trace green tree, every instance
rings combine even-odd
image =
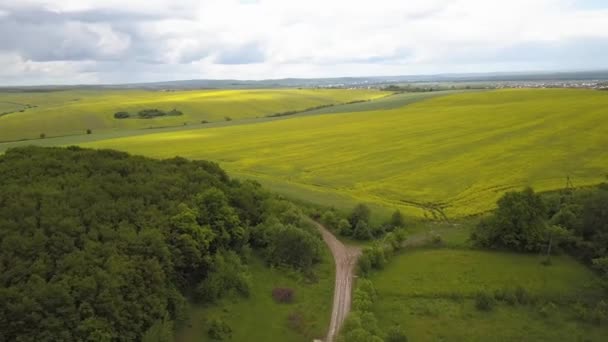
[[[390,226],[393,228],[391,229],[401,228],[405,226],[405,221],[403,216],[399,210],[397,210],[391,215]]]
[[[351,236],[353,233],[352,228],[348,220],[344,219],[340,219],[340,220],[338,223],[338,231],[340,235],[347,236]]]
[[[546,227],[546,211],[545,206],[540,196],[534,193],[531,188],[527,188],[520,192],[507,192],[498,202],[498,206],[493,215],[485,220],[482,220],[475,230],[472,235],[472,240],[483,247],[511,249],[517,251],[539,251],[542,249]]]
[[[351,213],[348,218],[349,223],[352,227],[356,227],[359,222],[363,222],[364,224],[369,225],[370,221],[371,213],[369,207],[364,204],[358,204],[358,205],[354,207]]]
[[[373,236],[371,229],[366,221],[360,220],[358,220],[353,232],[353,236],[357,239],[362,240],[368,240],[374,237]]]

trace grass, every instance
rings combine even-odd
[[[207,335],[208,323],[212,318],[220,318],[229,324],[232,330],[232,341],[279,341],[308,342],[315,338],[323,338],[326,334],[329,323],[333,294],[334,274],[334,266],[328,251],[326,251],[323,263],[317,266],[315,271],[319,281],[313,284],[308,284],[283,271],[266,267],[259,259],[255,258],[250,262],[250,270],[252,274],[252,289],[250,298],[244,299],[240,298],[226,299],[215,305],[208,307],[192,306],[188,323],[177,332],[176,342],[205,341],[210,340]],[[276,287],[287,287],[295,289],[295,302],[290,304],[277,304],[271,296],[271,290]],[[290,326],[289,317],[295,314],[299,316],[298,327]]]
[[[602,341],[608,332],[608,328],[582,323],[575,319],[569,301],[596,296],[601,291],[595,275],[589,270],[567,256],[554,257],[552,266],[542,266],[540,256],[456,249],[420,249],[407,252],[392,259],[384,270],[372,274],[371,278],[379,294],[373,310],[381,329],[387,331],[391,326],[402,325],[411,341],[487,341],[491,335],[492,341],[520,341],[524,340],[545,341]],[[503,303],[497,304],[492,312],[480,312],[475,307],[474,294],[479,291],[493,292],[505,288],[514,288],[519,285],[542,299],[555,301],[559,307],[545,316],[540,314],[538,305],[510,305]]]
[[[421,217],[435,213],[438,207],[451,219],[491,210],[497,199],[506,191],[532,185],[539,191],[562,188],[568,174],[576,186],[594,184],[603,180],[608,170],[608,153],[604,146],[608,146],[608,93],[589,90],[571,90],[567,89],[535,90],[527,89],[464,93],[432,98],[395,109],[300,117],[256,124],[154,134],[94,142],[84,146],[125,150],[134,153],[163,158],[178,155],[190,158],[215,160],[234,175],[256,179],[273,189],[290,193],[313,202],[334,201],[340,206],[350,206],[356,202],[365,202],[389,208],[399,208],[407,214]]]
[[[562,307],[548,317],[542,316],[537,310],[527,307],[502,305],[496,308],[491,312],[483,312],[476,310],[473,300],[465,300],[458,302],[446,299],[424,299],[416,298],[395,300],[391,298],[387,299],[381,298],[375,309],[380,328],[384,331],[395,325],[400,325],[405,331],[410,341],[481,341],[595,341],[600,342],[605,341],[608,331],[605,327],[586,324],[578,322],[571,317],[572,313]]]
[[[588,269],[571,258],[566,256],[553,257],[553,266],[542,266],[543,256],[498,252],[452,249],[425,249],[408,252],[391,260],[384,271],[375,275],[372,280],[380,293],[390,296],[447,296],[455,291],[462,295],[473,296],[476,292],[484,290],[492,293],[507,286],[521,286],[533,293],[554,297],[572,296],[575,294],[595,296],[601,291],[595,275]]]
[[[0,141],[9,141],[37,138],[41,133],[45,133],[47,137],[82,134],[89,128],[96,132],[115,129],[131,129],[190,124],[197,124],[204,120],[211,122],[225,121],[225,116],[235,120],[246,118],[262,117],[281,112],[305,109],[318,106],[379,98],[391,93],[369,90],[316,89],[278,89],[274,90],[206,90],[165,92],[136,90],[71,90],[34,93],[0,92],[0,113],[19,108],[26,110],[0,116]],[[135,113],[140,110],[155,108],[167,111],[176,108],[185,113],[181,116],[146,119],[113,119],[113,113],[120,111]],[[30,108],[24,108],[28,105],[37,106]]]

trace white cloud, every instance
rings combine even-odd
[[[582,1],[568,0],[425,0],[313,0],[301,1],[267,0],[252,1],[234,0],[175,1],[167,0],[105,1],[83,0],[5,0],[0,6],[0,24],[9,23],[9,27],[30,37],[21,37],[27,42],[45,38],[43,34],[35,37],[32,30],[19,31],[19,27],[26,27],[31,19],[38,16],[55,21],[51,24],[64,30],[56,49],[71,49],[79,53],[57,51],[45,54],[25,43],[8,39],[0,31],[0,50],[21,57],[11,63],[45,63],[46,68],[53,68],[56,61],[71,79],[86,62],[86,70],[100,68],[94,73],[99,81],[120,81],[108,60],[121,64],[138,65],[130,72],[125,70],[124,81],[148,80],[151,73],[164,79],[191,78],[258,78],[375,75],[480,71],[533,70],[584,68],[608,68],[608,63],[600,56],[608,39],[608,7],[583,6]],[[573,46],[585,50],[584,41],[599,46],[577,54],[568,52]],[[69,27],[79,27],[79,31],[92,33],[86,40]],[[0,83],[7,82],[6,71],[0,69]],[[33,53],[48,59],[36,62]],[[533,50],[542,56],[530,56],[529,51]]]

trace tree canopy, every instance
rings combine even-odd
[[[66,148],[27,147],[8,150],[0,159],[0,292],[0,341],[125,341],[140,340],[154,332],[161,336],[176,321],[184,318],[185,293],[194,293],[202,302],[210,302],[227,293],[248,294],[249,278],[243,255],[250,243],[255,247],[264,246],[270,262],[284,263],[300,268],[308,267],[319,260],[320,240],[314,232],[301,225],[301,214],[293,204],[270,195],[254,182],[241,182],[231,179],[215,163],[181,159],[155,160],[110,150],[91,150],[74,147]],[[257,233],[269,220],[280,226],[279,233],[266,237]]]

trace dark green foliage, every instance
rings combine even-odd
[[[371,229],[369,225],[366,221],[362,220],[359,220],[355,226],[353,232],[353,237],[359,240],[369,240],[373,238],[373,234]]]
[[[352,228],[348,220],[344,219],[340,219],[337,227],[339,234],[343,235],[344,236],[348,236],[352,235]]]
[[[241,262],[240,257],[235,253],[230,251],[221,253],[215,255],[210,263],[210,275],[201,281],[196,290],[197,296],[200,301],[208,303],[213,302],[222,297],[228,293],[234,293],[248,298],[250,291],[250,278],[247,268]]]
[[[494,299],[506,303],[510,305],[528,305],[533,304],[537,302],[537,297],[521,286],[513,287],[507,287],[494,291]]]
[[[137,118],[147,119],[158,117],[169,116],[179,116],[184,114],[180,111],[175,108],[167,112],[159,109],[146,109],[140,110],[137,114]],[[130,118],[131,114],[125,111],[121,111],[114,113],[114,119],[123,119]]]
[[[541,316],[546,318],[549,317],[555,313],[559,311],[557,307],[554,303],[550,302],[548,302],[541,304],[538,310],[538,311]]]
[[[362,278],[357,281],[357,285],[353,294],[353,299],[352,310],[345,321],[339,337],[338,341],[350,342],[351,341],[382,342],[383,340],[378,336],[380,333],[377,320],[375,316],[371,311],[371,307],[377,298],[377,294],[372,282],[370,280]]]
[[[228,116],[226,116],[224,117],[225,121],[232,121],[232,118]]]
[[[326,210],[320,218],[320,221],[329,229],[335,230],[338,229],[339,218],[335,213],[333,210]]]
[[[27,147],[10,150],[0,157],[0,301],[0,341],[29,340],[45,341],[49,340],[130,341],[157,335],[166,330],[167,321],[183,321],[186,304],[183,294],[196,288],[200,298],[210,301],[228,292],[248,295],[247,271],[238,254],[247,246],[252,224],[256,224],[269,214],[272,200],[254,183],[233,181],[214,163],[176,158],[159,161],[110,150],[89,150],[76,147],[62,148]],[[318,245],[310,255],[299,259],[292,253],[288,258],[292,264],[309,265],[319,253]],[[300,252],[307,248],[297,247],[303,239],[298,235],[298,241],[290,245]],[[294,228],[311,234],[309,229]]]
[[[475,297],[475,305],[478,310],[485,311],[492,311],[495,304],[495,299],[490,295],[484,292],[478,292]]]
[[[176,116],[183,115],[183,112],[180,111],[174,108],[175,109],[173,109],[166,113],[166,115],[171,116]]]
[[[92,130],[91,129],[87,129],[86,132],[86,134],[92,134]]]
[[[218,318],[216,318],[211,320],[208,331],[208,335],[211,339],[216,340],[226,340],[231,338],[232,330],[228,324],[224,321]]]
[[[550,256],[554,251],[567,251],[598,271],[608,292],[608,227],[608,184],[601,184],[596,187],[577,189],[568,188],[558,192],[545,194],[542,198],[529,189],[518,193],[514,192],[508,193],[499,200],[498,207],[493,215],[481,221],[471,237],[476,245],[482,247],[509,249],[519,251],[536,251],[545,253],[547,257],[543,263],[551,266]],[[517,302],[521,303],[522,298],[517,298]],[[511,301],[509,295],[507,302]]]
[[[321,254],[323,243],[320,235],[315,228],[305,219],[303,214],[298,207],[287,201],[281,200],[269,200],[265,209],[267,214],[263,219],[263,222],[255,227],[252,233],[251,240],[253,246],[262,250],[263,256],[270,265],[279,266],[286,266],[305,271],[321,260]]]
[[[579,320],[594,324],[600,325],[608,323],[608,302],[601,300],[601,301],[591,304],[576,303],[573,307],[574,312]]]
[[[279,222],[272,222],[272,221],[261,226],[256,240],[263,241],[262,245],[265,247],[265,255],[266,259],[270,264],[279,266],[282,265],[304,270],[308,269],[314,264],[320,260],[322,243],[318,236],[307,231],[296,227],[292,225],[285,225]]]
[[[397,210],[392,214],[390,222],[391,231],[392,230],[396,228],[401,228],[405,226],[405,220],[403,216],[399,210]]]
[[[365,225],[369,226],[371,214],[369,207],[364,204],[358,204],[353,210],[349,216],[348,220],[352,228],[353,227],[357,227],[358,223],[362,221]]]
[[[407,336],[405,332],[401,327],[397,325],[390,328],[384,340],[386,342],[407,342],[408,340]]]
[[[41,133],[39,136],[40,139],[42,139],[46,138],[46,134],[45,133]]]
[[[130,114],[128,112],[124,111],[121,111],[114,113],[114,118],[117,119],[122,119],[129,118],[130,116]]]
[[[535,194],[531,188],[527,188],[520,192],[507,192],[498,202],[498,207],[492,216],[481,221],[472,235],[472,239],[478,246],[501,249],[506,249],[518,251],[541,251],[545,242],[544,233],[546,226],[546,208],[544,203],[539,195]]]
[[[165,116],[168,114],[167,113],[161,110],[157,109],[144,109],[139,111],[137,115],[138,115],[139,118],[152,118],[161,116]]]

